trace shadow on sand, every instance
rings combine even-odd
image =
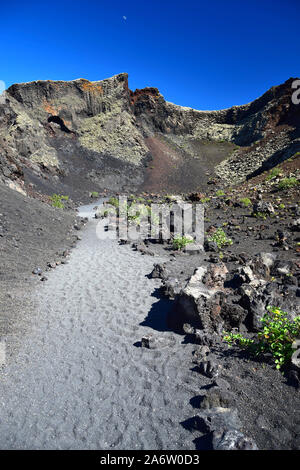
[[[139,324],[143,326],[149,327],[156,331],[162,332],[167,331],[171,331],[168,325],[168,316],[170,312],[173,305],[173,301],[163,296],[161,288],[157,288],[151,295],[159,300],[153,304],[144,321]]]

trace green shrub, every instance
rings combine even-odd
[[[217,191],[216,194],[217,197],[220,197],[225,195],[225,192],[224,191],[220,189],[220,190]]]
[[[210,201],[210,197],[204,197],[200,199],[200,201],[202,204],[207,203]]]
[[[115,208],[119,208],[119,202],[118,198],[114,197],[110,197],[108,201],[108,205],[109,204],[115,207]]]
[[[234,345],[238,345],[241,349],[247,349],[252,347],[254,343],[254,340],[245,337],[239,333],[227,332],[223,332],[224,336],[223,337],[223,341],[227,342],[230,348]]]
[[[100,213],[101,217],[106,218],[112,216],[110,215],[114,216],[115,214],[115,209],[111,208],[106,208],[104,205],[101,209],[99,215]]]
[[[240,201],[241,204],[245,207],[247,207],[252,204],[250,199],[245,197],[246,198],[242,198]]]
[[[265,220],[267,219],[267,214],[263,212],[255,212],[257,213],[253,213],[253,216],[257,218],[261,218]]]
[[[167,194],[165,195],[165,199],[167,202],[171,202],[176,201],[176,196],[172,194]]]
[[[194,242],[194,240],[192,240],[184,236],[178,236],[173,239],[173,248],[176,250],[181,250],[187,245]]]
[[[207,238],[208,240],[216,243],[219,249],[220,249],[224,246],[233,244],[233,241],[229,238],[227,238],[227,236],[222,228],[219,227],[212,235]]]
[[[129,221],[135,224],[136,225],[140,225],[141,223],[140,215],[138,214],[134,214],[136,215],[128,215],[128,221]]]
[[[293,343],[300,335],[300,315],[293,320],[289,320],[286,312],[285,312],[279,308],[269,306],[267,309],[269,311],[261,318],[262,330],[257,335],[255,339],[244,338],[240,333],[228,333],[224,332],[223,340],[227,342],[231,347],[234,343],[243,349],[247,349],[256,355],[268,353],[272,354],[277,369],[280,369],[290,361],[294,351],[293,347]]]
[[[288,189],[297,186],[299,183],[298,179],[295,177],[286,177],[288,178],[283,178],[279,183],[278,185],[278,189],[281,190]]]
[[[69,196],[60,195],[56,194],[53,194],[50,198],[52,203],[52,207],[61,208],[63,209],[65,207],[62,201],[67,201],[69,198]]]
[[[300,152],[296,152],[292,157],[291,156],[289,160],[292,160],[297,158],[300,157]]]
[[[99,192],[95,191],[91,192],[91,197],[94,198],[98,198],[99,196]]]
[[[128,221],[132,222],[137,225],[141,224],[142,219],[148,219],[151,215],[151,207],[143,204],[141,203],[137,204],[134,202],[129,206],[127,206],[127,215]],[[142,198],[137,198],[140,199]]]
[[[278,168],[273,168],[268,174],[266,177],[266,181],[268,181],[272,179],[273,179],[281,174],[281,170]]]

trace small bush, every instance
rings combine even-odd
[[[171,202],[175,200],[176,200],[176,196],[172,194],[167,194],[165,195],[165,199],[167,202]]]
[[[273,168],[266,177],[266,181],[268,181],[272,179],[273,179],[281,174],[281,170],[278,168]]]
[[[211,241],[216,243],[219,249],[220,249],[224,246],[233,244],[233,242],[229,237],[228,239],[223,229],[222,228],[218,228],[213,234],[213,235],[208,237],[208,241]]]
[[[225,192],[224,191],[220,189],[220,190],[217,191],[216,194],[217,197],[220,197],[225,195]]]
[[[115,208],[119,208],[119,200],[115,197],[110,197],[108,201],[108,205],[109,204],[115,207]]]
[[[99,196],[99,192],[95,191],[91,192],[91,197],[94,198],[98,198]]]
[[[291,188],[297,186],[299,183],[298,179],[295,177],[286,177],[288,178],[284,178],[279,182],[278,187],[279,190],[283,190]]]
[[[134,224],[139,226],[141,223],[141,219],[139,214],[135,214],[137,215],[128,215],[128,221],[133,223]]]
[[[173,239],[173,248],[176,250],[181,250],[187,245],[194,242],[194,240],[192,240],[184,236],[178,236]]]
[[[100,211],[99,214],[101,217],[106,218],[110,217],[111,215],[114,216],[115,214],[115,209],[111,208],[107,208],[104,206],[103,206]]]
[[[261,218],[265,220],[267,219],[267,214],[263,212],[256,212],[252,215],[257,218]]]
[[[292,160],[297,158],[300,157],[300,152],[296,152],[289,160]]]
[[[248,198],[242,198],[240,201],[241,204],[245,207],[247,207],[251,205],[252,204],[250,199]]]
[[[227,342],[231,347],[234,343],[243,349],[247,349],[256,355],[267,353],[271,353],[273,357],[277,369],[280,369],[290,361],[294,351],[293,347],[293,343],[300,335],[300,315],[293,320],[289,320],[286,312],[285,312],[279,308],[269,306],[267,309],[268,311],[261,319],[262,327],[262,331],[260,331],[255,339],[244,338],[240,333],[228,333],[224,332],[223,340]]]
[[[127,206],[127,216],[128,220],[136,225],[141,225],[142,220],[148,219],[151,215],[151,207],[143,204],[144,203],[140,203],[136,204],[134,201],[130,206]]]
[[[200,199],[200,201],[202,204],[207,203],[210,201],[210,197],[204,197]]]
[[[56,194],[53,194],[50,198],[52,203],[52,207],[61,208],[63,209],[65,207],[62,201],[67,201],[69,198],[69,196],[60,195]]]

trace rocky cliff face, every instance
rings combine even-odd
[[[7,182],[15,179],[25,186],[30,185],[46,193],[57,191],[79,198],[88,192],[106,189],[110,191],[131,191],[144,189],[150,191],[181,191],[201,189],[208,179],[217,175],[229,183],[239,182],[287,158],[300,149],[300,108],[291,102],[292,78],[282,85],[272,88],[260,98],[249,104],[219,111],[198,111],[168,103],[156,88],[147,88],[133,92],[128,89],[128,74],[121,74],[105,80],[94,82],[80,79],[68,82],[58,81],[41,81],[13,85],[5,93],[0,105],[0,178]]]
[[[290,79],[282,85],[272,88],[261,97],[249,104],[218,111],[199,111],[189,108],[181,107],[165,101],[154,88],[151,93],[143,93],[141,89],[134,93],[134,112],[146,135],[160,133],[167,137],[172,143],[181,148],[192,157],[200,158],[199,146],[204,142],[215,144],[223,142],[230,142],[236,145],[236,149],[219,164],[215,161],[215,173],[229,182],[240,182],[288,158],[300,149],[300,107],[292,103],[291,97],[293,90],[291,86],[294,79]]]

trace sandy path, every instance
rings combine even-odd
[[[160,301],[155,294],[159,281],[145,277],[151,270],[155,259],[132,252],[129,246],[120,246],[114,241],[97,240],[95,233],[95,222],[90,222],[77,247],[72,253],[69,264],[61,266],[49,274],[47,283],[40,283],[36,301],[38,305],[37,311],[32,313],[32,325],[21,341],[21,348],[18,353],[1,372],[0,389],[0,448],[5,449],[194,449],[192,435],[179,423],[196,414],[188,400],[199,392],[199,375],[190,371],[191,345],[181,345],[182,338],[165,329],[164,318],[168,306],[166,301]],[[153,350],[133,346],[146,333],[151,333],[165,340],[167,346]]]

